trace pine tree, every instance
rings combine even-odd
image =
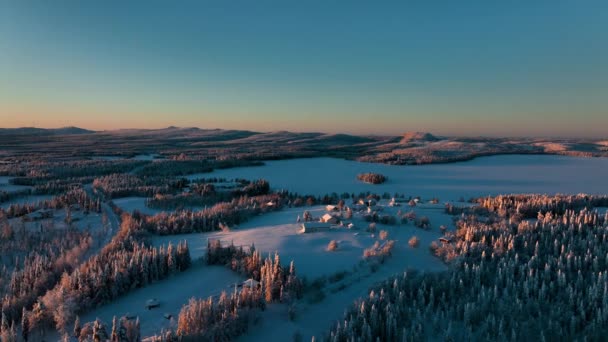
[[[29,326],[29,322],[26,308],[24,306],[22,309],[21,324],[22,331],[21,329],[21,331],[22,337],[24,341],[28,341],[30,327]]]
[[[81,331],[82,327],[81,325],[79,316],[76,316],[76,318],[74,322],[73,335],[75,338],[79,338],[80,336]]]
[[[113,316],[112,325],[111,336],[110,340],[112,341],[110,342],[119,342],[119,328],[116,316]]]

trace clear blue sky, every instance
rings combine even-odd
[[[607,136],[608,118],[608,2],[604,1],[134,1],[30,1],[8,0],[0,2],[0,127],[34,126],[53,127],[73,125],[96,129],[128,127],[196,126],[206,128],[234,128],[266,131],[281,130],[395,134],[414,129],[454,135],[482,135]]]

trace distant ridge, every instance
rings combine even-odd
[[[96,133],[94,131],[72,126],[50,129],[31,127],[9,128],[0,128],[0,134],[7,135],[68,135],[83,134],[87,134]]]
[[[430,133],[426,132],[406,132],[402,137],[401,141],[402,145],[404,143],[408,143],[417,141],[424,142],[437,141],[441,139],[439,139]]]

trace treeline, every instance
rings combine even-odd
[[[81,188],[83,184],[91,183],[95,178],[91,176],[92,177],[81,177],[62,179],[57,179],[47,180],[32,185],[34,188],[32,193],[35,195],[54,195],[63,193],[73,189]]]
[[[102,160],[84,160],[57,161],[25,162],[14,164],[10,164],[10,170],[6,176],[17,176],[10,181],[16,185],[25,185],[34,186],[48,181],[65,180],[71,178],[89,178],[116,173],[125,173],[149,163],[146,161],[124,160],[114,160],[110,161]]]
[[[93,238],[89,232],[75,229],[61,230],[48,229],[44,234],[28,231],[24,229],[14,229],[3,223],[3,232],[0,245],[4,264],[0,270],[0,294],[2,298],[0,304],[0,310],[8,322],[20,322],[22,311],[26,308],[31,308],[38,298],[54,287],[59,281],[64,273],[69,273],[77,267],[93,244]],[[5,266],[10,262],[10,267]],[[11,229],[8,235],[7,229]]]
[[[439,256],[450,263],[449,271],[438,273],[407,273],[400,277],[391,278],[373,290],[368,298],[356,303],[326,337],[327,341],[424,340],[485,340],[492,341],[525,340],[553,341],[558,340],[582,340],[599,341],[605,339],[608,316],[608,261],[606,257],[608,250],[608,214],[601,215],[586,208],[579,211],[567,209],[561,214],[542,212],[534,223],[527,221],[516,222],[493,212],[486,217],[464,216],[460,222],[452,243],[444,245]],[[508,216],[518,212],[519,199],[504,207]],[[559,202],[562,197],[556,196],[540,203]],[[527,201],[534,201],[535,196],[528,196]]]
[[[99,341],[122,342],[141,342],[140,325],[139,318],[135,319],[130,319],[126,317],[122,317],[118,320],[115,315],[113,318],[110,332],[108,332],[107,325],[99,319],[81,325],[78,316],[75,322],[72,335],[80,341]],[[63,338],[69,340],[69,336],[66,331]]]
[[[490,212],[495,213],[502,217],[510,216],[525,219],[535,218],[539,212],[548,212],[561,215],[567,210],[578,210],[583,208],[604,207],[608,207],[608,196],[602,195],[601,196],[595,195],[577,194],[579,195],[558,195],[554,196],[544,195],[502,195],[494,197],[481,198],[476,201],[481,207],[486,209]]]
[[[93,188],[102,192],[108,199],[132,196],[147,197],[151,197],[157,194],[163,194],[173,192],[183,188],[186,184],[186,179],[175,179],[155,177],[153,178],[141,178],[137,176],[129,174],[112,174],[107,176],[96,178],[93,182]]]
[[[133,215],[142,222],[142,227],[148,231],[161,235],[182,234],[194,232],[202,232],[218,230],[224,227],[228,227],[239,224],[251,217],[258,214],[279,209],[282,207],[282,199],[280,194],[272,194],[252,197],[243,196],[228,202],[221,202],[211,207],[198,211],[193,211],[187,210],[169,213],[164,212],[151,216]]]
[[[252,166],[260,166],[264,164],[260,161],[242,160],[161,160],[148,164],[137,171],[137,175],[142,176],[159,176],[170,177],[181,176],[198,173],[204,173],[211,172],[215,169],[221,169],[237,167]]]
[[[143,287],[152,282],[159,280],[186,269],[190,266],[191,261],[188,247],[186,243],[157,248],[149,247],[140,242],[144,233],[138,223],[129,216],[125,214],[122,219],[121,229],[109,244],[104,247],[101,252],[82,264],[71,273],[64,273],[59,283],[38,300],[31,311],[26,312],[26,333],[37,332],[44,333],[45,329],[54,326],[59,332],[66,332],[70,324],[74,321],[77,314],[81,314],[95,307],[109,302],[133,289]]]
[[[387,177],[381,174],[375,173],[362,173],[357,175],[357,179],[366,183],[375,184],[379,184],[384,183],[387,179]]]
[[[95,212],[101,212],[101,203],[99,199],[92,199],[82,188],[71,190],[66,193],[56,196],[49,200],[39,201],[35,203],[12,204],[5,210],[0,208],[0,212],[4,211],[8,218],[19,217],[26,215],[41,209],[53,209],[55,210],[67,208],[74,205],[80,206],[80,209],[86,212],[92,211]]]
[[[247,332],[249,327],[259,314],[259,310],[265,310],[267,303],[276,301],[289,302],[296,298],[301,297],[302,283],[296,275],[295,266],[292,262],[289,268],[284,268],[281,264],[279,255],[275,253],[274,258],[268,257],[264,260],[258,251],[252,246],[247,250],[231,245],[223,247],[219,240],[208,241],[208,248],[206,257],[207,263],[213,265],[217,264],[226,266],[237,272],[253,279],[254,281],[229,295],[224,291],[218,298],[192,299],[181,310],[178,317],[177,330],[164,332],[151,339],[156,342],[189,341],[229,341]]]
[[[280,256],[276,252],[273,259],[269,255],[265,260],[253,245],[246,251],[242,246],[238,248],[231,244],[227,246],[223,247],[220,240],[209,240],[206,257],[207,263],[211,265],[217,264],[222,265],[226,265],[236,272],[259,282],[265,298],[266,302],[270,302],[279,301],[284,302],[301,297],[303,286],[301,281],[296,275],[295,265],[291,261],[290,268],[285,268],[281,265]]]
[[[146,205],[151,208],[166,209],[172,209],[199,206],[213,205],[219,202],[225,202],[243,196],[254,196],[265,195],[270,192],[270,187],[268,182],[264,180],[251,181],[243,180],[235,180],[235,185],[227,191],[223,190],[216,190],[214,183],[201,183],[199,182],[190,184],[190,192],[184,192],[176,195],[168,194],[164,195],[158,194],[146,201]]]

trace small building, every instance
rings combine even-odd
[[[146,301],[146,306],[145,304],[146,309],[151,310],[151,309],[160,307],[160,302],[158,299],[154,298]]]
[[[388,205],[392,207],[402,206],[401,205],[394,197],[393,197],[389,203]]]
[[[310,233],[322,231],[329,231],[330,227],[330,223],[318,222],[305,222],[301,224],[302,229],[301,233]]]
[[[260,282],[257,281],[251,278],[243,282],[241,286],[244,287],[253,288],[257,288],[260,286]]]
[[[320,221],[324,223],[337,224],[338,222],[338,218],[330,214],[326,214],[321,217]]]
[[[350,223],[347,225],[348,229],[354,229],[355,227],[356,226],[352,223]]]
[[[334,205],[327,205],[326,207],[326,211],[330,212],[334,211],[338,211],[340,210],[338,206]]]
[[[266,203],[266,206],[272,207],[276,205],[276,203],[272,201],[270,201]]]

